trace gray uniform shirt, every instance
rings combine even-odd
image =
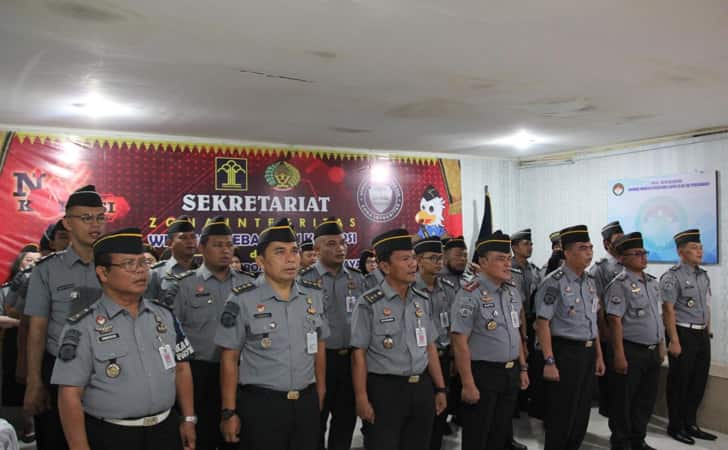
[[[711,296],[710,279],[704,268],[698,266],[693,268],[686,264],[679,264],[671,268],[660,277],[660,285],[663,301],[674,304],[676,322],[702,325],[710,323],[710,300]]]
[[[318,340],[326,339],[329,331],[323,313],[323,303],[321,290],[314,287],[306,287],[297,282],[293,284],[289,301],[281,300],[266,280],[264,275],[252,282],[236,287],[226,303],[215,338],[215,343],[223,348],[240,350],[239,383],[243,385],[253,385],[278,391],[300,390],[315,382],[315,354],[308,354],[307,335],[314,332]]]
[[[212,362],[220,362],[220,351],[214,341],[217,328],[226,301],[230,295],[233,287],[252,281],[251,277],[236,271],[230,270],[226,279],[222,282],[215,277],[204,264],[199,268],[193,271],[186,272],[178,277],[179,289],[174,301],[173,309],[195,351],[194,359]]]
[[[429,296],[429,303],[428,307],[431,314],[431,319],[437,331],[436,343],[439,349],[443,349],[450,345],[450,339],[451,309],[457,292],[455,286],[448,280],[439,276],[435,278],[435,282],[432,290],[430,290],[418,271],[414,286],[420,291]]]
[[[372,289],[379,286],[383,281],[384,277],[383,273],[379,269],[375,269],[375,270],[369,273],[364,276],[364,289],[367,290]]]
[[[364,279],[360,273],[344,267],[335,275],[328,271],[318,260],[316,263],[303,270],[300,275],[301,279],[316,282],[320,280],[323,293],[324,312],[330,332],[325,344],[327,349],[344,349],[349,347],[351,328],[351,316],[357,300],[364,290]]]
[[[471,360],[478,361],[505,362],[516,360],[520,353],[521,338],[519,329],[520,311],[522,307],[522,301],[518,289],[510,283],[503,283],[499,287],[481,273],[477,276],[475,281],[459,291],[452,307],[452,332],[469,336],[468,345],[471,355]]]
[[[100,289],[93,262],[85,264],[70,245],[66,250],[54,253],[40,260],[32,271],[24,311],[24,315],[48,318],[48,328],[46,350],[55,357],[58,351],[60,335],[67,318],[71,314],[79,311],[88,306],[79,299],[79,290],[83,287],[88,287]]]
[[[622,318],[623,334],[623,340],[645,345],[654,345],[664,340],[664,330],[659,310],[660,306],[660,292],[658,283],[655,277],[645,273],[645,279],[640,278],[638,274],[625,269],[607,285],[605,294],[606,314]]]
[[[591,275],[585,272],[579,278],[568,266],[564,265],[546,277],[537,290],[535,300],[536,312],[537,316],[550,321],[551,336],[585,341],[595,339],[597,335],[597,312],[599,307],[599,302],[594,281]]]
[[[597,292],[603,308],[605,305],[605,294],[607,286],[613,279],[623,271],[624,267],[620,262],[610,255],[608,257],[604,258],[597,262],[590,268],[589,272],[593,276]]]
[[[179,264],[173,256],[167,260],[159,262],[153,265],[150,271],[150,275],[147,288],[144,296],[148,298],[159,299],[162,292],[168,288],[170,283],[174,282],[173,275],[178,275],[188,270]]]
[[[458,290],[461,288],[461,284],[462,274],[457,274],[453,272],[445,265],[440,271],[439,276],[451,282]]]
[[[512,272],[512,282],[519,291],[523,302],[523,306],[527,315],[531,315],[535,313],[531,301],[531,296],[537,289],[541,281],[541,273],[538,267],[532,263],[528,262],[525,267],[514,265],[511,270]]]
[[[136,318],[104,294],[96,303],[85,310],[71,317],[63,331],[62,348],[53,370],[51,384],[84,387],[82,400],[85,412],[95,417],[116,419],[137,418],[159,413],[175,405],[175,367],[166,368],[159,348],[168,345],[175,362],[187,361],[192,353],[192,349],[185,337],[181,327],[170,310],[148,299],[141,299]]]
[[[432,323],[428,309],[428,295],[410,286],[404,300],[393,290],[385,280],[380,286],[364,293],[358,301],[353,313],[351,343],[352,347],[366,349],[366,360],[368,372],[377,374],[407,376],[422,374],[429,364],[426,346],[417,346],[417,328],[425,329],[426,344],[433,343],[437,335],[437,331]]]

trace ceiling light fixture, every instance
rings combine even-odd
[[[132,115],[134,111],[130,106],[115,102],[99,94],[92,94],[82,100],[72,103],[72,105],[76,110],[93,119],[109,117],[119,117]]]
[[[495,145],[513,147],[520,150],[524,150],[534,145],[541,144],[548,141],[546,138],[535,135],[525,130],[521,130],[513,134],[491,141],[490,144]]]

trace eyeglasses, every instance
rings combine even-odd
[[[80,219],[83,223],[88,225],[95,221],[98,224],[102,224],[107,222],[108,218],[107,214],[99,214],[95,216],[87,214],[82,215],[66,215],[67,218],[76,218]]]
[[[443,261],[443,256],[441,255],[432,255],[428,257],[423,257],[423,259],[427,260],[434,264],[435,264],[439,263]]]
[[[126,260],[121,263],[110,263],[109,266],[113,266],[118,267],[128,272],[134,272],[138,269],[147,269],[151,266],[147,258],[143,258],[138,260]]]
[[[637,252],[628,253],[624,253],[623,256],[645,257],[646,257],[651,253],[648,251],[635,251]]]

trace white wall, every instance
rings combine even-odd
[[[515,161],[461,159],[462,173],[464,234],[468,245],[478,230],[483,210],[483,185],[488,184],[493,206],[494,228],[510,232],[529,227],[533,229],[534,251],[532,261],[538,265],[545,263],[550,253],[549,233],[570,225],[585,224],[589,227],[595,247],[595,260],[605,256],[598,230],[607,222],[607,184],[609,180],[627,175],[634,176],[656,176],[699,171],[719,171],[719,231],[721,264],[706,267],[711,277],[713,296],[712,310],[714,338],[712,349],[712,360],[725,367],[717,369],[728,375],[728,240],[728,184],[722,182],[721,176],[728,173],[728,137],[711,137],[630,149],[619,154],[606,154],[575,159],[573,164],[526,168],[520,168]],[[661,275],[670,266],[653,264],[647,270],[655,276]]]

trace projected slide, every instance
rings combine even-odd
[[[673,175],[668,176],[618,179],[610,181],[608,197],[608,221],[619,220],[625,232],[639,231],[643,233],[646,248],[650,252],[649,261],[663,263],[677,262],[678,258],[672,237],[677,233],[686,229],[698,228],[701,232],[701,238],[704,248],[704,264],[718,264],[717,205],[717,172],[701,173]]]

